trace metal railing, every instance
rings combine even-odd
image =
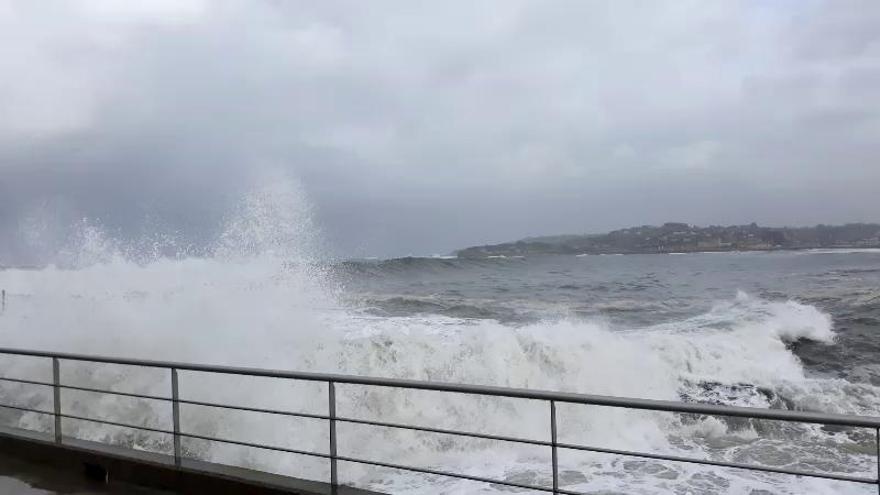
[[[880,494],[880,417],[855,416],[812,412],[738,407],[509,388],[369,377],[170,362],[0,348],[0,354],[52,359],[52,383],[0,376],[0,381],[49,387],[53,390],[53,411],[46,411],[12,405],[0,404],[1,408],[54,416],[54,442],[63,443],[62,419],[78,420],[169,435],[173,436],[173,454],[175,466],[180,467],[182,459],[181,439],[186,438],[230,444],[326,459],[329,463],[330,485],[338,486],[338,461],[467,480],[495,485],[556,494],[577,495],[582,493],[560,488],[558,453],[560,449],[720,467],[872,485],[876,485]],[[770,420],[871,429],[875,435],[878,475],[872,478],[694,458],[663,454],[614,449],[558,442],[557,429],[557,404],[574,404],[713,416]],[[552,486],[542,486],[352,457],[338,454],[336,425],[340,423],[356,424],[532,445],[551,449]],[[336,384],[373,386],[544,401],[548,404],[549,440],[539,440],[337,416]],[[326,383],[328,391],[328,414],[314,414],[192,400],[181,398],[178,377],[179,371],[284,379]],[[328,421],[328,453],[308,451],[197,434],[181,430],[180,411],[181,404]],[[86,417],[64,413],[61,404],[61,390],[72,390],[170,402],[172,410],[172,430]],[[61,383],[61,364],[68,361],[134,366],[169,370],[171,380],[171,397],[98,389]]]

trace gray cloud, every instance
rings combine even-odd
[[[676,220],[700,223],[755,222],[781,224],[880,220],[877,186],[880,178],[880,4],[873,0],[821,2],[594,2],[480,1],[475,3],[347,2],[155,1],[139,5],[101,0],[50,2],[0,1],[0,194],[0,258],[28,255],[21,219],[48,211],[63,225],[90,216],[122,236],[136,236],[162,225],[197,243],[208,236],[255,175],[264,168],[284,168],[304,183],[330,245],[341,255],[391,255],[440,253],[465,245],[549,233],[597,231],[628,225]]]

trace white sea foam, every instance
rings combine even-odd
[[[819,248],[815,249],[809,249],[797,251],[797,253],[806,255],[813,254],[880,254],[880,248]]]

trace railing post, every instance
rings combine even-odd
[[[334,487],[335,494],[335,488],[338,484],[337,467],[336,418],[336,408],[335,385],[334,381],[328,381],[328,400],[329,433],[330,475],[330,481],[331,487]]]
[[[876,452],[877,474],[877,485],[878,495],[880,495],[880,426],[875,429]]]
[[[556,411],[556,402],[552,399],[550,402],[551,428],[552,460],[552,473],[553,493],[557,494],[559,489],[558,468],[557,428]]]
[[[59,444],[62,443],[62,433],[61,400],[60,377],[60,365],[58,357],[52,357],[53,373],[53,399],[54,421],[54,430],[55,442]]]
[[[175,466],[179,468],[181,464],[180,422],[179,403],[179,393],[178,370],[175,368],[171,368],[172,402],[173,433],[174,457]]]

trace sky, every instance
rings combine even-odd
[[[0,264],[35,260],[51,237],[62,237],[85,218],[119,237],[143,237],[152,231],[173,232],[193,242],[206,242],[255,183],[280,174],[305,195],[327,250],[334,256],[351,257],[443,254],[462,247],[538,235],[597,232],[635,225],[662,223],[796,225],[880,220],[880,2],[875,0],[675,1],[534,1],[514,0],[422,1],[166,0],[123,2],[114,0],[0,0]]]

